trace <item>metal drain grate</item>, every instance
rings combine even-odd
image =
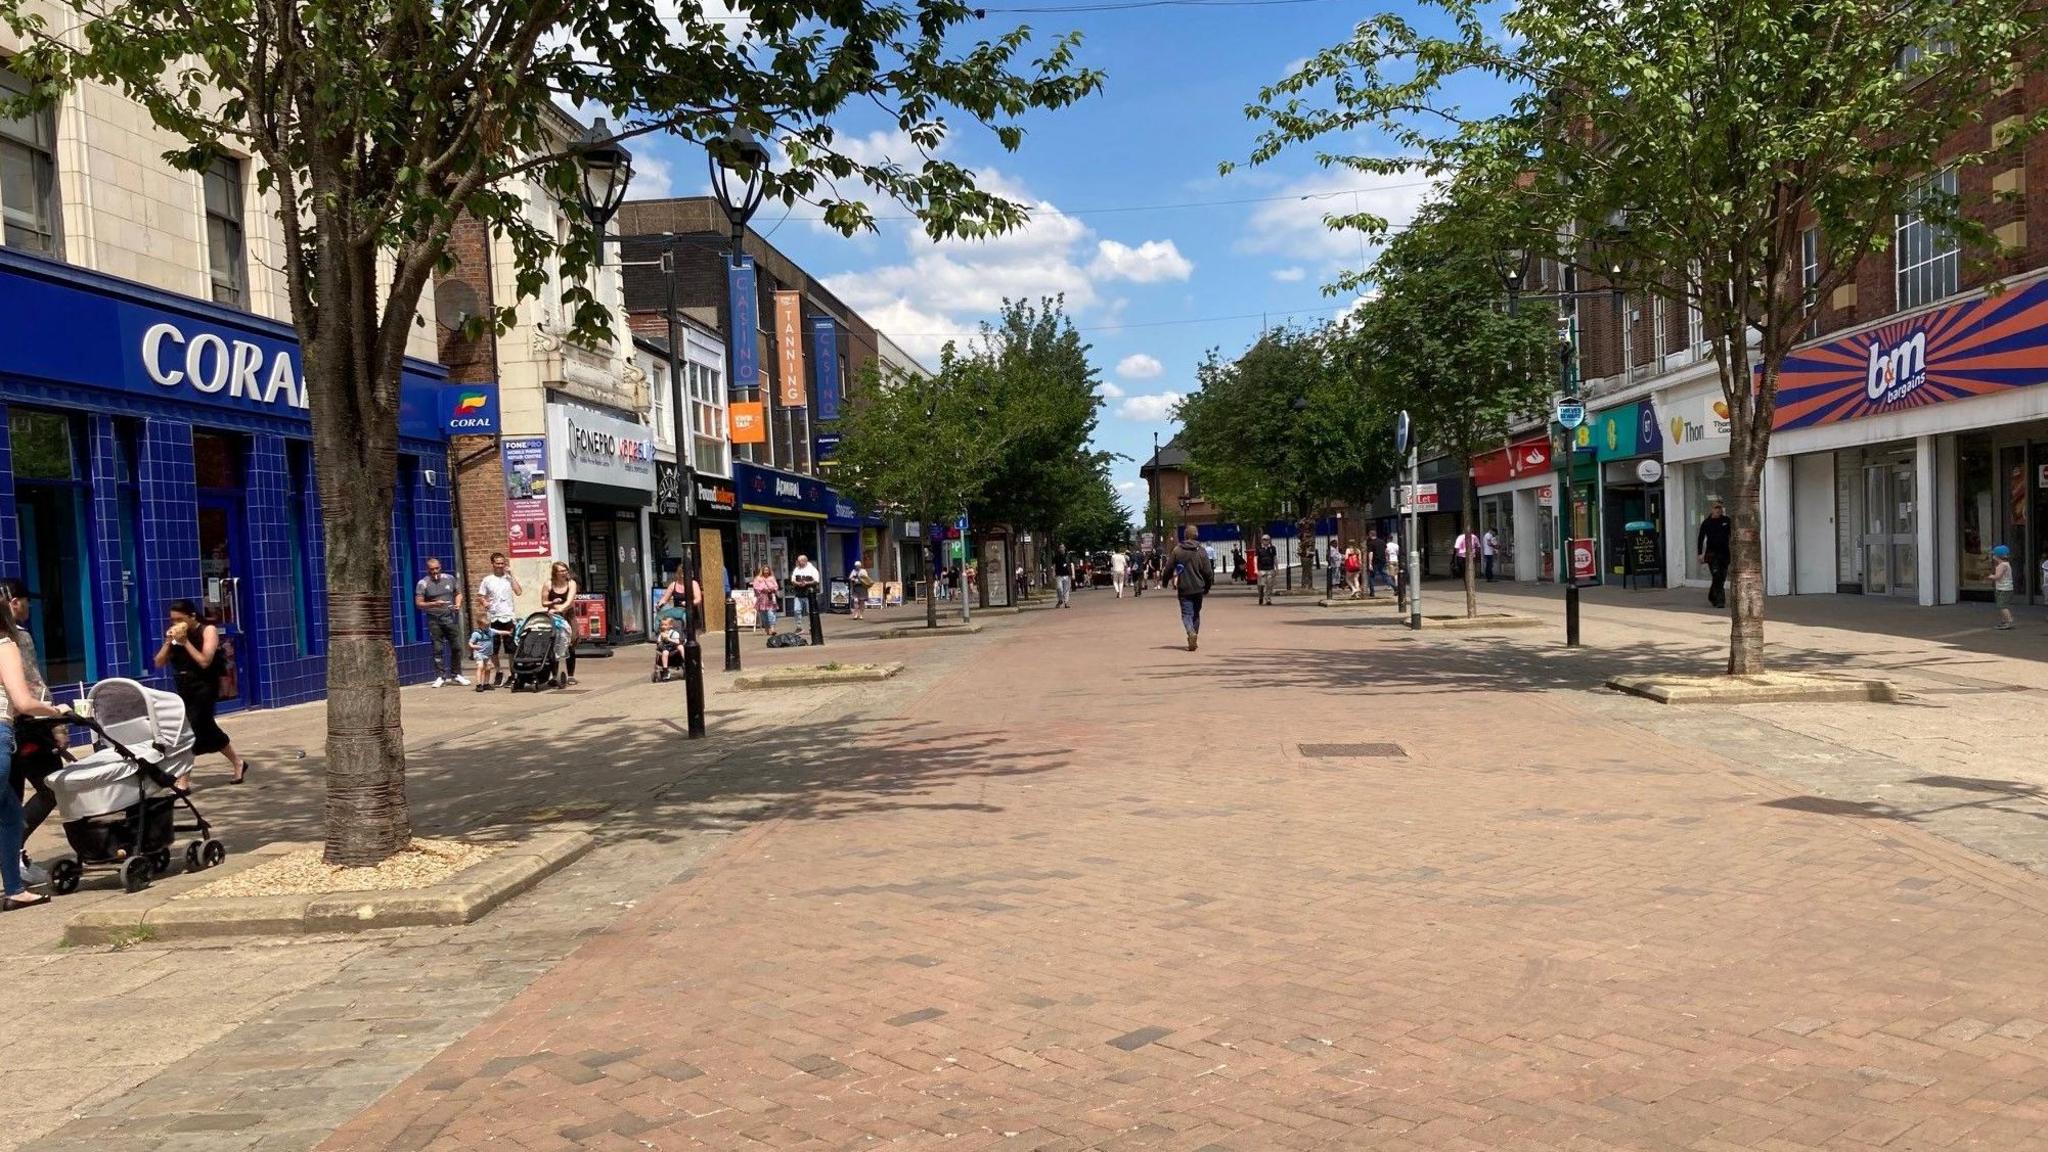
[[[1303,744],[1298,746],[1299,754],[1306,758],[1373,758],[1406,757],[1405,749],[1394,743],[1354,743],[1350,744]]]

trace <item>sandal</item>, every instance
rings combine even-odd
[[[52,898],[46,894],[32,893],[25,893],[18,895],[0,898],[0,912],[8,912],[50,903]]]

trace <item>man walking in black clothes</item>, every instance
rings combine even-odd
[[[1174,552],[1168,561],[1169,575],[1178,596],[1188,651],[1196,651],[1198,644],[1203,600],[1213,585],[1213,568],[1205,549],[1198,543],[1196,528],[1191,525],[1186,528],[1184,541]]]
[[[1711,575],[1709,598],[1710,605],[1716,608],[1725,608],[1725,581],[1730,562],[1732,522],[1726,514],[1723,503],[1717,500],[1712,503],[1710,513],[1701,523],[1697,536],[1697,553],[1700,561],[1708,567]]]
[[[1259,603],[1263,605],[1271,602],[1272,592],[1277,575],[1275,571],[1278,561],[1278,553],[1269,535],[1262,534],[1257,552]]]

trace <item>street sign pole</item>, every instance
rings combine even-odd
[[[1580,401],[1578,374],[1576,370],[1576,343],[1573,322],[1568,316],[1561,327],[1559,349],[1562,399],[1558,406],[1558,422],[1565,427],[1565,464],[1561,489],[1561,509],[1566,539],[1564,574],[1566,578],[1565,617],[1567,647],[1576,648],[1580,643],[1580,587],[1575,556],[1579,543],[1572,492],[1572,475],[1575,465],[1578,427],[1583,424],[1585,416],[1584,406]]]
[[[1409,571],[1408,594],[1411,630],[1419,631],[1423,625],[1420,604],[1421,574],[1419,540],[1419,507],[1420,499],[1419,476],[1419,451],[1412,443],[1409,448],[1409,541],[1402,555]]]

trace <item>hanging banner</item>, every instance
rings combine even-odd
[[[820,421],[835,421],[840,419],[842,388],[839,365],[837,327],[834,319],[824,316],[812,316],[810,320],[812,332],[812,357],[817,375],[818,400],[817,413]]]
[[[546,469],[547,443],[544,437],[508,438],[502,441],[502,457],[506,482],[508,541],[507,554],[512,557],[544,557],[551,554]]]
[[[734,445],[766,443],[766,429],[763,403],[756,401],[732,402],[729,407],[730,439]]]
[[[802,342],[803,338],[800,292],[792,291],[776,291],[775,296],[775,315],[779,381],[778,402],[782,407],[805,407],[807,400]]]
[[[730,339],[732,370],[729,391],[736,392],[759,388],[760,365],[757,333],[759,329],[758,300],[755,268],[751,258],[742,256],[738,261],[727,265],[730,315],[732,320]]]
[[[1779,380],[1772,425],[1776,431],[1829,425],[1887,413],[1959,401],[2036,385],[2048,378],[2048,280],[2038,280],[2024,287],[1916,314],[1797,351],[1786,357]]]

